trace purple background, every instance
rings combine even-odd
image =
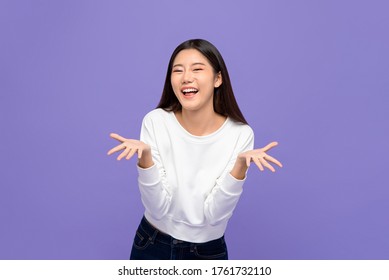
[[[261,147],[275,139],[281,144],[271,153],[285,164],[283,168],[274,174],[251,169],[240,201],[226,233],[231,259],[389,259],[388,119],[389,115],[389,5],[387,1],[270,1],[48,1],[24,1],[2,0],[0,4],[1,51],[0,56],[0,259],[127,259],[135,230],[143,212],[137,185],[135,160],[118,162],[105,153],[116,144],[108,135],[112,131],[133,138],[138,138],[141,120],[159,101],[169,58],[174,48],[184,40],[198,37],[208,39],[219,48],[228,66],[236,96],[242,110],[256,134],[256,146]]]

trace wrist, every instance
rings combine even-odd
[[[142,152],[142,156],[138,161],[138,166],[145,169],[150,167],[154,165],[153,159],[152,158],[151,151],[146,151],[146,150]]]
[[[245,179],[248,168],[245,161],[241,161],[238,159],[237,159],[233,168],[230,173],[232,176],[239,180],[241,180]]]

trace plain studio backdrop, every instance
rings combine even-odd
[[[271,141],[279,141],[279,146],[270,152],[285,165],[274,174],[257,170],[252,165],[240,201],[230,221],[226,234],[231,259],[389,259],[389,185],[388,181],[389,151],[388,123],[389,119],[389,5],[387,1],[312,1],[308,0],[214,1],[101,1],[1,0],[0,5],[0,173],[0,259],[128,259],[133,237],[143,212],[137,182],[136,160],[116,162],[116,157],[105,155],[117,143],[108,136],[113,131],[129,138],[138,138],[143,116],[157,105],[162,91],[169,57],[176,46],[187,39],[204,38],[215,44],[223,55],[230,73],[235,94],[241,109],[255,133],[255,145],[258,149]]]

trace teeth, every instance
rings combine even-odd
[[[192,88],[188,89],[185,89],[181,92],[185,93],[196,92],[199,90]]]

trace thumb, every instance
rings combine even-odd
[[[142,156],[142,152],[143,150],[142,149],[138,149],[138,158],[139,160]]]
[[[251,158],[249,155],[247,158],[246,156],[246,164],[248,168],[250,166]]]

